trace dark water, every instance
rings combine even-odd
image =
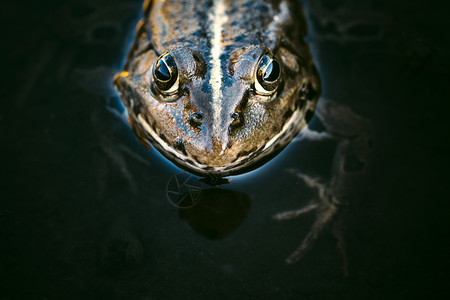
[[[293,142],[281,155],[259,170],[233,178],[230,184],[202,191],[200,204],[188,210],[177,209],[167,198],[167,187],[174,175],[182,172],[156,154],[142,147],[121,117],[118,97],[111,84],[112,76],[120,69],[134,33],[134,27],[141,15],[141,1],[98,0],[45,2],[3,1],[1,13],[2,41],[0,53],[2,63],[0,127],[1,140],[0,267],[0,299],[240,299],[316,299],[417,298],[446,295],[449,289],[448,202],[448,115],[450,59],[447,11],[436,2],[327,0],[309,2],[310,43],[325,87],[321,101],[331,101],[348,108],[371,123],[373,144],[370,155],[371,168],[359,180],[351,181],[341,217],[348,261],[348,276],[344,276],[342,259],[331,224],[324,229],[313,248],[297,264],[287,265],[284,260],[301,244],[315,220],[315,213],[308,213],[297,219],[278,222],[271,219],[274,214],[306,205],[317,193],[288,170],[304,170],[326,182],[334,177],[330,167],[338,145],[334,142],[312,143]]]

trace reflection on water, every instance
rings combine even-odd
[[[201,191],[199,198],[198,204],[191,209],[179,209],[179,217],[187,222],[195,231],[209,239],[215,240],[225,238],[231,234],[241,225],[248,213],[251,205],[251,202],[248,196],[241,192],[216,188],[210,188]],[[181,199],[191,204],[190,194],[184,194]],[[181,206],[184,206],[181,201]]]

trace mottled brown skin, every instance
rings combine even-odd
[[[223,52],[220,57],[222,76],[220,133],[213,130],[212,88],[210,84],[211,72],[211,45],[210,18],[212,1],[152,1],[144,4],[144,18],[138,25],[136,38],[122,73],[116,75],[114,83],[128,111],[131,126],[141,140],[151,144],[174,163],[194,173],[203,175],[214,174],[222,176],[246,172],[262,164],[284,148],[312,117],[320,91],[320,82],[308,46],[303,39],[306,33],[305,19],[300,5],[295,1],[225,1],[227,20],[223,26],[221,43]],[[152,88],[152,66],[161,54],[168,51],[174,56],[179,72],[180,87],[176,95],[170,97],[170,102]],[[254,76],[259,58],[266,53],[270,53],[279,61],[282,70],[278,90],[270,99],[255,93]],[[203,116],[201,124],[192,124],[192,114],[196,112],[201,112]],[[148,126],[143,125],[143,118],[160,140],[148,132]],[[239,118],[234,121],[231,117],[231,113],[238,113]],[[269,147],[265,147],[276,135],[280,135]],[[289,121],[289,126],[282,128]]]

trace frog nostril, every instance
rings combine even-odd
[[[200,126],[202,123],[203,118],[203,114],[200,112],[193,112],[195,113],[191,114],[189,121],[191,125],[196,126]]]
[[[193,112],[193,117],[200,121],[203,119],[203,114],[199,112],[195,112],[194,114]]]
[[[243,117],[241,113],[237,112],[233,112],[230,116],[231,120],[231,126],[233,129],[239,126],[243,123]]]
[[[182,153],[186,155],[186,151],[184,146],[184,142],[182,138],[177,138],[174,142],[174,148],[178,150]]]

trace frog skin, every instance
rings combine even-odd
[[[136,36],[123,70],[114,77],[114,84],[127,110],[129,123],[143,145],[151,145],[178,166],[192,173],[203,176],[224,176],[244,173],[262,165],[282,150],[300,131],[312,117],[321,91],[320,80],[304,37],[306,33],[306,24],[302,9],[298,1],[227,1],[223,0],[209,1],[152,1],[144,2],[144,18],[138,23]]]

